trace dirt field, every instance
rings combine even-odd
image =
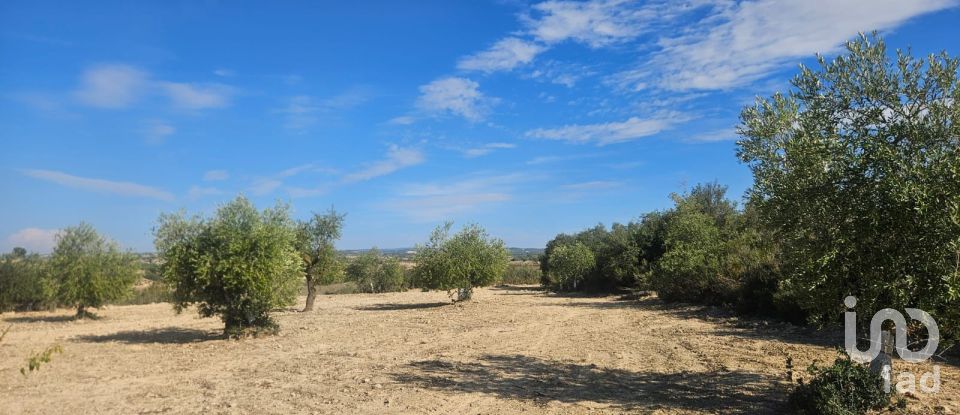
[[[451,305],[444,292],[412,292],[376,295],[358,294],[319,297],[314,313],[283,312],[277,316],[283,330],[280,336],[239,341],[221,340],[219,319],[199,319],[193,311],[177,316],[168,304],[111,307],[102,311],[99,321],[69,321],[70,312],[3,314],[0,319],[14,326],[0,344],[0,413],[123,413],[163,413],[380,414],[399,413],[466,414],[528,413],[775,413],[785,400],[786,359],[792,357],[799,373],[814,359],[831,362],[839,339],[786,325],[739,320],[711,309],[662,305],[656,298],[568,297],[548,295],[530,286],[480,289],[471,303]],[[941,363],[942,392],[909,400],[913,413],[960,413],[960,369]],[[36,372],[23,377],[19,371],[30,354],[59,343],[65,351]],[[929,366],[910,365],[911,371],[929,370]]]

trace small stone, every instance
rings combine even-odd
[[[378,389],[382,389],[383,388],[382,384],[376,384],[375,383],[374,388]]]

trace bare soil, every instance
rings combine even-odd
[[[72,310],[44,313],[9,313],[0,315],[0,332],[9,324],[13,326],[0,344],[0,414],[64,413],[74,415],[90,413],[141,413],[390,414],[413,413],[452,414],[709,413],[744,414],[781,412],[790,386],[785,362],[791,357],[798,375],[815,359],[824,365],[833,361],[839,337],[784,324],[740,319],[712,308],[666,305],[654,297],[636,298],[550,295],[530,286],[478,289],[472,302],[452,305],[444,292],[418,292],[320,296],[312,313],[288,311],[276,315],[283,331],[277,336],[236,341],[222,339],[220,320],[199,318],[191,311],[176,315],[169,304],[114,306],[99,311],[100,320],[71,321]],[[910,413],[960,413],[960,371],[955,365],[940,363],[942,392],[908,398]],[[59,343],[65,350],[35,372],[20,375],[30,355]],[[897,362],[895,369],[920,374],[932,366]]]

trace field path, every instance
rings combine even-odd
[[[14,326],[0,344],[0,414],[64,413],[74,415],[100,413],[133,414],[216,413],[315,414],[494,414],[713,413],[734,414],[777,413],[782,407],[788,385],[786,363],[791,357],[798,373],[814,361],[831,362],[840,339],[788,325],[740,319],[706,307],[663,305],[658,299],[551,295],[531,286],[478,289],[472,302],[452,305],[444,292],[415,292],[321,296],[312,313],[279,312],[280,336],[239,341],[221,340],[219,319],[200,319],[191,311],[176,316],[169,304],[111,307],[100,311],[101,321],[69,321],[69,312],[1,314],[0,331],[10,323]],[[960,369],[941,364],[942,393],[910,400],[912,413],[960,413]],[[65,352],[25,377],[19,371],[30,354],[59,343]],[[917,373],[926,368],[898,364]]]

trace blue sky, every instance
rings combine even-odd
[[[813,64],[816,52],[831,55],[860,31],[880,31],[892,48],[912,47],[914,54],[959,53],[960,13],[955,0],[633,2],[629,1],[243,2],[49,2],[33,0],[0,3],[0,168],[0,247],[49,251],[56,230],[85,221],[132,250],[152,251],[152,229],[160,212],[212,212],[217,205],[242,193],[264,208],[279,200],[290,203],[297,218],[334,206],[348,213],[340,248],[409,246],[426,239],[430,229],[444,220],[479,223],[512,246],[538,247],[557,233],[575,231],[597,223],[624,222],[671,204],[667,195],[699,182],[719,180],[738,200],[752,181],[748,170],[735,159],[734,129],[741,106],[788,86],[800,63]]]

